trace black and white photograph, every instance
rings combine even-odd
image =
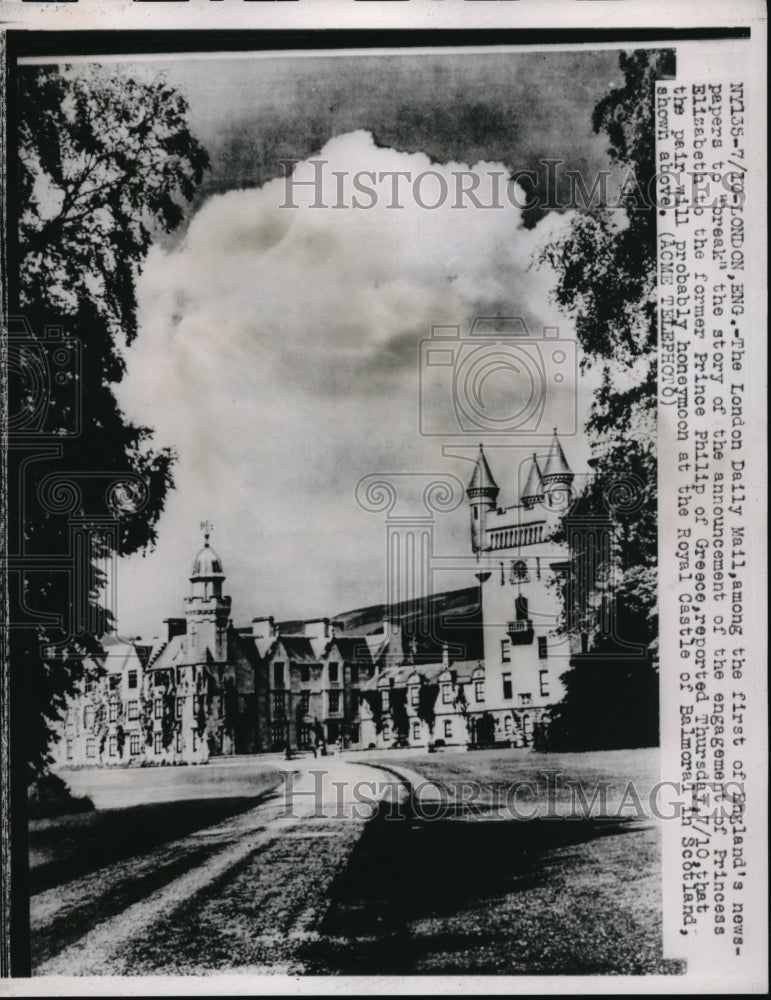
[[[288,31],[7,31],[5,38],[5,325],[3,743],[3,957],[12,992],[129,990],[172,977],[178,994],[227,983],[235,992],[342,991],[494,992],[526,983],[537,992],[765,991],[765,638],[757,632],[765,590],[762,417],[763,298],[753,298],[752,275],[765,277],[765,251],[757,256],[759,116],[737,50],[758,42],[760,8],[746,3],[740,27],[604,33],[404,32]]]

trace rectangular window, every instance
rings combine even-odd
[[[507,735],[511,733],[512,727],[512,717],[507,715],[504,719],[504,731]]]
[[[138,685],[138,672],[135,670],[129,670],[128,675],[128,689],[136,689]]]
[[[196,716],[199,713],[201,705],[200,696],[198,695],[193,695],[193,711]]]
[[[329,680],[333,683],[338,682],[339,678],[339,662],[329,662]]]
[[[521,693],[518,695],[519,705],[530,705],[532,701],[531,693]]]
[[[541,696],[547,696],[550,694],[549,685],[549,675],[548,670],[539,670],[540,688],[540,692]]]
[[[410,704],[414,707],[418,706],[419,702],[419,686],[416,685],[410,688]]]
[[[157,754],[161,753],[163,749],[162,738],[162,733],[156,732],[154,735],[154,752]]]
[[[308,713],[310,706],[310,691],[301,691],[301,711],[304,713]]]
[[[86,741],[86,754],[87,758],[91,759],[95,758],[96,754],[96,740],[92,738]]]
[[[139,709],[139,705],[138,701],[134,700],[129,702],[127,708],[127,717],[129,721],[138,719],[140,714]]]
[[[503,696],[504,700],[510,700],[513,696],[512,681],[512,677],[511,673],[504,673],[502,677],[503,681]]]
[[[183,748],[182,734],[177,732],[175,742],[175,748],[177,753],[181,753]]]
[[[112,757],[116,756],[118,751],[118,745],[117,736],[109,736],[109,756]]]
[[[112,691],[119,689],[121,679],[119,675],[113,675],[109,677],[109,690]]]
[[[118,720],[120,709],[120,702],[116,701],[112,701],[109,705],[109,722],[115,722]]]
[[[421,735],[421,727],[419,722],[413,722],[413,740],[416,741],[420,739]]]
[[[310,682],[311,673],[309,664],[301,664],[301,682],[306,683]]]
[[[66,755],[68,760],[71,760],[73,756],[73,740],[69,739],[66,742]]]
[[[159,720],[163,718],[163,700],[160,698],[156,698],[154,701],[154,718]]]
[[[280,688],[284,686],[284,662],[276,662],[273,666],[273,671],[274,687]]]
[[[447,705],[452,704],[453,698],[452,688],[451,684],[445,682],[442,685],[442,704]]]
[[[538,653],[539,659],[544,659],[548,658],[547,637],[543,636],[538,636]]]
[[[141,750],[141,739],[139,734],[130,734],[130,755],[135,756],[139,755]]]
[[[330,714],[338,713],[340,706],[340,691],[329,691],[329,710]]]
[[[390,706],[390,702],[389,693],[387,690],[381,690],[381,711],[388,711]]]
[[[183,712],[184,700],[184,695],[176,698],[176,718],[179,719],[182,717]]]
[[[87,730],[89,730],[93,727],[94,719],[94,709],[91,705],[84,708],[84,725]]]
[[[199,738],[197,730],[193,728],[192,733],[192,749],[194,752],[197,751],[199,743]]]
[[[474,684],[475,695],[475,699],[478,703],[484,701],[484,680],[477,680]]]
[[[390,738],[390,726],[388,722],[383,724],[382,731],[382,736],[384,741],[388,741]]]
[[[505,663],[510,662],[510,639],[501,639],[501,661]]]
[[[444,738],[452,738],[452,720],[444,720]]]
[[[272,695],[273,718],[283,718],[285,715],[285,693],[282,691],[274,691]]]

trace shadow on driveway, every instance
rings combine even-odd
[[[381,816],[369,823],[347,866],[331,887],[331,904],[320,927],[323,945],[310,943],[305,954],[309,972],[348,974],[549,973],[680,972],[678,963],[664,963],[661,955],[659,830],[650,824],[620,819],[544,819],[528,821],[490,818],[398,821]]]
[[[125,808],[100,810],[31,823],[29,831],[30,891],[32,895],[92,872],[104,866],[148,852],[161,845],[217,823],[255,807],[270,793],[266,790],[255,796],[185,800],[141,805]]]

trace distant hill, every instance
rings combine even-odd
[[[479,588],[469,588],[439,593],[413,601],[406,601],[390,607],[390,615],[402,622],[405,651],[408,647],[415,636],[419,658],[438,658],[441,654],[442,642],[448,642],[453,659],[480,659],[483,655]],[[339,613],[330,617],[345,635],[368,635],[382,631],[383,617],[388,607],[382,603]],[[303,621],[280,622],[280,628],[285,634],[302,631]]]

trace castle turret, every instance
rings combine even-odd
[[[537,461],[536,453],[533,453],[532,460],[525,485],[521,495],[521,501],[528,509],[532,508],[535,504],[543,501],[544,497],[544,488],[541,471]]]
[[[548,505],[564,505],[565,496],[570,494],[574,476],[567,462],[555,427],[554,436],[546,462],[541,474],[541,478]]]
[[[487,513],[495,509],[499,489],[494,480],[483,450],[481,443],[473,475],[466,491],[469,501],[471,516],[471,529],[472,551],[478,555],[485,548],[485,527]]]
[[[226,637],[231,605],[231,597],[222,595],[222,587],[225,576],[220,558],[209,544],[211,526],[204,521],[201,526],[204,531],[204,545],[196,555],[190,575],[191,591],[186,603],[187,631],[191,646],[204,657],[206,650],[218,661],[226,657]]]

